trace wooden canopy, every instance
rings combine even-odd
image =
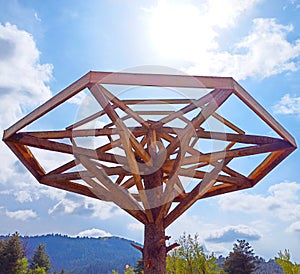
[[[3,140],[38,181],[43,184],[101,200],[114,202],[144,224],[162,221],[165,228],[169,225],[198,200],[204,198],[253,187],[297,147],[294,138],[233,79],[228,77],[213,77],[124,73],[90,72],[85,75],[13,125],[4,132]],[[98,105],[97,111],[85,107],[87,100],[80,106],[82,110],[80,115],[67,113],[73,120],[63,128],[52,130],[40,128],[36,130],[27,129],[35,122],[72,98],[79,93],[83,93],[92,98]],[[233,97],[270,129],[271,134],[266,135],[247,133],[241,125],[237,125],[221,113],[222,107]],[[54,152],[64,160],[51,170],[47,170],[39,159],[41,155],[40,150]],[[239,168],[238,160],[253,156],[260,155],[259,160],[248,174],[244,174]],[[130,98],[123,98],[124,91],[130,87],[138,88]],[[151,94],[153,88],[161,90],[162,97],[152,99]],[[161,183],[151,184],[147,176],[159,176]],[[231,114],[240,116],[240,109],[232,109]],[[218,130],[211,126],[212,122],[221,125]],[[168,95],[170,90],[175,91],[173,99]]]

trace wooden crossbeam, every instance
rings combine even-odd
[[[226,161],[222,160],[221,161],[217,163],[215,167],[209,172],[207,174],[203,179],[191,192],[186,195],[183,199],[166,217],[164,221],[164,225],[165,229],[167,227],[173,222],[183,213],[189,208],[201,197],[211,188],[216,181],[216,179],[222,167],[225,163],[225,162]]]
[[[276,142],[271,144],[267,144],[256,146],[252,146],[240,148],[232,149],[228,151],[220,151],[209,153],[203,154],[199,154],[199,156],[195,156],[185,157],[183,160],[182,165],[194,164],[200,162],[214,162],[218,160],[223,159],[241,157],[259,154],[276,151],[282,150],[286,149],[291,148],[291,144],[285,141],[278,141]],[[169,160],[169,162],[175,161],[173,160]]]
[[[6,143],[8,146],[19,159],[22,163],[31,173],[37,180],[46,173],[45,171],[31,152],[26,145],[14,142],[7,141]]]

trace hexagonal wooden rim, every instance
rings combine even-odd
[[[297,148],[294,138],[254,99],[233,79],[229,77],[215,77],[124,73],[90,72],[85,75],[6,130],[4,132],[3,140],[40,183],[102,200],[113,201],[144,224],[150,222],[163,220],[165,228],[169,225],[199,199],[252,187],[256,184],[293,151]],[[149,125],[128,107],[129,101],[112,98],[109,92],[101,85],[110,84],[140,86],[174,87],[179,88],[208,88],[213,90],[205,100],[209,104],[213,99],[217,106],[202,108],[210,115],[218,115],[214,112],[233,93],[282,138],[248,135],[229,122],[223,119],[224,123],[237,133],[227,134],[200,131],[199,126],[204,120],[193,124],[199,138],[210,139],[213,133],[214,138],[234,143],[239,142],[254,145],[245,148],[231,149],[226,150],[222,157],[216,153],[208,155],[198,155],[197,161],[211,162],[215,168],[205,174],[197,171],[195,177],[202,180],[190,191],[176,195],[169,201],[170,197],[177,182],[173,180],[166,184],[165,190],[161,193],[164,198],[158,214],[154,214],[149,208],[149,197],[143,194],[146,188],[137,169],[137,155],[144,163],[151,162],[147,151],[154,141],[150,131],[155,131],[158,125]],[[86,131],[74,130],[75,124],[61,131],[33,132],[19,132],[25,127],[56,107],[86,88],[88,88],[110,118],[114,124],[118,118],[113,107],[119,107],[143,125],[139,133],[129,132],[123,139],[120,132],[127,130],[122,122],[115,128],[98,129],[97,135],[108,134],[119,132],[121,141],[128,160],[128,164],[133,175],[133,181],[130,185],[135,184],[139,191],[138,195],[128,195],[122,191],[119,185],[122,179],[115,183],[106,178],[105,173],[95,167],[92,162],[92,156],[85,151],[81,153],[79,147],[76,153],[74,162],[69,162],[50,172],[46,173],[30,150],[31,146],[43,149],[57,151],[74,155],[74,147],[55,142],[49,139],[71,138],[77,135],[91,134]],[[235,157],[240,157],[267,152],[270,153],[260,165],[247,177],[229,169],[226,164]],[[78,173],[65,173],[73,165],[75,160],[79,160],[87,169],[87,174],[94,174],[83,179],[91,186],[95,186],[96,182],[92,180],[93,176],[102,182],[104,187],[97,186],[98,194],[86,185],[81,185],[71,181],[83,175]],[[190,170],[182,169],[176,159],[164,165],[163,172],[169,175],[179,174],[184,175],[188,174]],[[135,139],[141,132],[144,127],[143,135],[149,135],[148,148],[146,149]],[[170,132],[160,123],[161,128],[167,137]],[[227,172],[230,176],[219,175],[219,168]],[[176,112],[172,117],[184,118]],[[176,207],[170,211],[173,202],[178,203]],[[124,177],[124,171],[120,171],[119,178]],[[214,185],[217,180],[222,180],[222,184]],[[171,140],[171,144],[176,148],[176,144]]]

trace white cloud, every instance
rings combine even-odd
[[[77,236],[80,237],[88,237],[93,238],[104,237],[108,237],[112,236],[109,232],[99,229],[93,228],[91,229],[85,230],[78,233],[75,237]]]
[[[6,211],[6,215],[10,218],[12,218],[18,220],[24,221],[31,218],[36,218],[37,216],[36,212],[35,212],[32,210],[19,210],[17,211]]]
[[[52,77],[52,65],[48,64],[40,64],[39,58],[40,54],[33,38],[30,33],[18,29],[17,26],[7,23],[4,25],[0,25],[0,78],[1,118],[1,128],[6,127],[17,120],[23,113],[23,109],[26,108],[38,105],[51,97],[51,92],[46,83],[50,81]]]
[[[0,129],[1,131],[14,123],[24,115],[31,108],[39,104],[47,99],[51,96],[50,88],[45,84],[52,79],[52,65],[48,64],[41,64],[39,60],[40,53],[37,48],[33,37],[28,32],[17,29],[17,26],[7,23],[4,25],[0,25],[0,114],[1,118],[0,123]],[[20,178],[27,181],[28,184],[33,182],[32,177],[24,174],[24,171],[20,172],[16,165],[16,158],[2,142],[0,144],[0,152],[2,159],[6,159],[2,163],[0,174],[1,184],[6,184],[10,189],[14,189],[20,183]],[[23,192],[23,198],[20,197],[20,201],[30,200],[29,196]]]
[[[262,237],[260,233],[255,229],[244,225],[238,225],[236,226],[227,226],[209,233],[211,234],[204,240],[215,243],[229,242],[231,243],[238,239],[242,239],[254,241],[252,240],[258,240]]]
[[[285,94],[277,104],[273,106],[273,109],[275,113],[282,114],[300,114],[300,97],[291,97],[291,95],[289,94]]]
[[[238,43],[234,47],[233,51],[220,51],[208,52],[206,57],[195,61],[195,63],[187,71],[192,74],[207,74],[231,76],[238,80],[242,80],[251,77],[265,78],[280,73],[290,71],[295,71],[299,69],[299,65],[296,59],[300,57],[300,39],[293,42],[287,41],[287,34],[293,31],[293,26],[277,24],[274,18],[257,18],[253,20],[252,31]]]
[[[300,218],[300,184],[293,182],[284,182],[271,186],[268,190],[269,195],[265,196],[257,194],[241,193],[233,193],[221,196],[218,198],[218,202],[221,208],[222,209],[228,211],[238,211],[249,214],[253,213],[274,216],[284,221],[289,221],[294,220]]]
[[[238,80],[242,80],[249,77],[264,78],[284,72],[299,70],[300,44],[300,39],[293,41],[288,40],[287,35],[293,31],[293,24],[285,25],[279,23],[273,18],[257,18],[253,19],[251,28],[246,36],[235,37],[237,42],[231,44],[231,48],[225,48],[221,42],[224,31],[238,33],[240,18],[251,15],[251,11],[261,0],[250,0],[246,1],[232,0],[221,1],[215,0],[208,0],[200,3],[185,2],[175,3],[168,1],[159,1],[156,7],[152,8],[151,34],[154,45],[163,56],[184,61],[190,64],[181,69],[190,74],[205,75],[231,76]]]

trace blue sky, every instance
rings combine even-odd
[[[0,0],[0,130],[5,129],[40,104],[89,71],[160,70],[161,66],[179,70],[185,73],[199,75],[232,76],[280,122],[294,137],[299,145],[300,130],[300,1],[235,0],[179,1],[74,1]],[[293,260],[300,262],[300,179],[299,161],[300,152],[296,151],[252,189],[200,201],[169,228],[168,232],[174,240],[184,232],[192,234],[197,233],[208,250],[227,254],[236,238],[249,240],[257,254],[267,258],[274,257],[280,250],[287,249],[291,251]],[[143,236],[142,226],[124,212],[112,205],[39,185],[2,142],[0,148],[2,164],[0,171],[0,234],[19,232],[25,235],[56,233],[72,235],[117,235],[142,242]],[[251,128],[259,127],[255,122],[236,112],[237,116]],[[58,121],[58,117],[50,117],[49,125]],[[79,108],[75,101],[69,107],[73,109]],[[50,156],[46,159],[50,163],[56,160]]]

